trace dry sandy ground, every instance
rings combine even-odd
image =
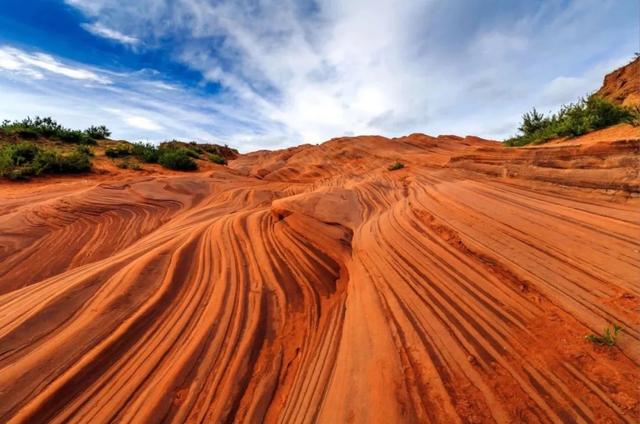
[[[321,145],[245,155],[225,166],[194,174],[140,176],[130,173],[0,184],[0,422],[227,422],[524,423],[529,422],[634,423],[639,421],[640,341],[640,182],[638,178],[640,142],[638,129],[623,125],[572,141],[514,150],[475,138],[411,136],[398,139],[367,137],[336,139]],[[625,327],[616,347],[597,347],[583,338],[613,322]],[[408,166],[392,173],[386,168],[398,159]]]

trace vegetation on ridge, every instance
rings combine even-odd
[[[103,125],[99,126],[92,126],[83,131],[70,129],[63,126],[50,117],[43,118],[36,116],[35,118],[27,117],[21,121],[17,121],[4,120],[0,126],[0,134],[7,136],[13,136],[21,139],[34,140],[41,138],[56,139],[60,140],[64,142],[82,144],[96,144],[96,140],[104,139],[112,135],[107,127]]]
[[[634,109],[617,105],[593,94],[572,104],[564,105],[557,113],[546,116],[535,109],[523,115],[521,124],[519,128],[520,135],[505,140],[504,144],[508,146],[521,146],[529,144],[540,144],[559,137],[575,137],[593,131],[621,123],[633,123],[638,121],[639,111]]]
[[[87,172],[92,169],[92,157],[108,157],[116,167],[123,169],[140,170],[143,164],[158,164],[168,169],[188,171],[199,169],[197,160],[206,160],[219,164],[225,165],[229,159],[237,157],[238,151],[225,145],[170,140],[156,145],[141,142],[135,143],[110,140],[111,132],[105,125],[93,125],[85,130],[77,130],[66,128],[50,117],[36,117],[13,121],[5,120],[0,123],[0,178],[24,179],[43,174]],[[88,145],[96,146],[95,153]]]
[[[91,169],[91,158],[92,152],[85,146],[80,146],[70,153],[64,154],[52,149],[44,149],[32,143],[22,143],[20,144],[9,144],[0,146],[0,177],[6,177],[13,180],[28,179],[29,177],[47,173],[53,174],[58,173],[77,173],[86,172]]]

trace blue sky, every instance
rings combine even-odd
[[[310,1],[276,0],[0,0],[0,119],[16,119],[31,115],[50,115],[71,128],[105,123],[119,139],[157,141],[173,138],[227,143],[244,151],[321,142],[336,136],[359,134],[402,135],[412,133],[475,135],[499,139],[514,134],[520,115],[534,106],[546,112],[598,88],[606,72],[629,61],[640,48],[640,12],[637,0],[403,0],[332,0]]]

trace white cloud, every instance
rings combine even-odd
[[[613,0],[579,0],[534,4],[530,2],[451,0],[443,3],[430,0],[319,0],[311,4],[289,0],[267,0],[243,2],[232,0],[65,0],[85,14],[96,34],[132,46],[144,44],[199,72],[205,81],[219,83],[222,89],[209,96],[197,93],[198,87],[187,88],[160,81],[164,75],[145,72],[118,75],[95,69],[84,69],[114,81],[99,97],[103,107],[121,110],[126,115],[108,114],[124,135],[141,136],[147,130],[154,136],[199,138],[227,142],[243,150],[321,141],[344,134],[369,133],[399,135],[413,132],[475,134],[487,137],[504,137],[514,133],[519,116],[533,106],[553,108],[597,88],[604,74],[634,51],[635,45],[637,6]],[[54,71],[32,64],[0,50],[0,69],[34,78]],[[70,88],[61,95],[71,96],[86,108],[89,104]],[[66,65],[55,59],[60,66],[80,70],[85,68]]]
[[[0,46],[0,68],[8,71],[12,71],[38,79],[46,77],[41,71],[45,71],[52,74],[61,75],[68,78],[106,84],[111,83],[110,79],[91,70],[77,66],[68,65],[63,63],[49,55],[41,53],[30,53],[14,48],[7,46]]]
[[[81,25],[85,30],[97,36],[120,42],[120,43],[133,46],[138,44],[140,40],[134,37],[129,36],[120,32],[109,28],[97,22],[91,24],[87,23]]]
[[[125,123],[132,127],[144,130],[157,131],[164,129],[164,127],[149,117],[141,114],[145,112],[133,110],[123,110],[116,108],[112,108],[106,107],[104,110],[117,116]]]
[[[146,130],[157,131],[163,129],[163,127],[154,121],[148,118],[141,116],[132,115],[124,118],[127,123],[133,127],[142,129]]]

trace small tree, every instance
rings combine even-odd
[[[85,130],[85,133],[90,137],[96,139],[105,139],[111,136],[111,132],[110,131],[106,126],[102,125],[98,126],[91,126]]]
[[[538,113],[534,107],[531,112],[524,113],[522,117],[523,121],[519,129],[524,135],[530,135],[543,128],[548,124],[548,119],[544,117],[543,113]]]

